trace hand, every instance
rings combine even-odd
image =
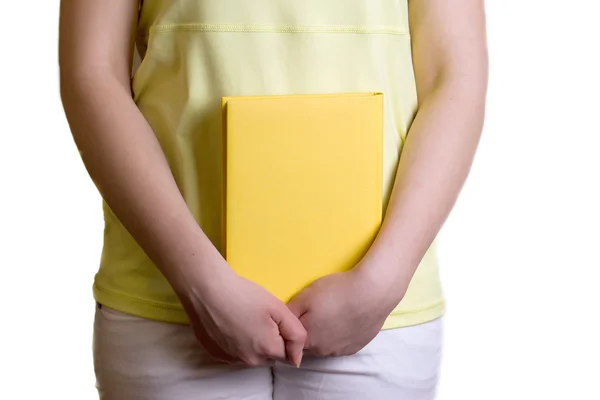
[[[297,367],[300,363],[306,338],[306,331],[300,322],[283,303],[258,285],[237,275],[230,269],[231,273],[215,273],[212,286],[188,284],[188,290],[180,297],[189,317],[196,336],[208,353],[215,359],[227,362],[240,361],[249,366],[259,366],[270,360],[288,361]]]
[[[339,356],[355,354],[370,342],[379,332],[389,314],[398,303],[406,290],[399,287],[396,294],[391,296],[386,294],[390,290],[384,290],[383,284],[366,274],[358,266],[351,271],[329,275],[317,280],[302,291],[287,305],[300,320],[308,332],[308,336],[305,347],[311,354],[321,357],[328,356]]]

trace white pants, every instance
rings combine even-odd
[[[97,308],[94,329],[94,361],[99,393],[102,400],[202,400],[207,399],[292,400],[434,400],[441,349],[441,320],[411,327],[383,331],[367,346],[356,355],[332,358],[313,358],[305,355],[300,369],[277,362],[270,366],[254,368],[220,364],[212,361],[199,345],[189,326],[157,322],[125,314],[103,306]]]

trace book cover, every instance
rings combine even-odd
[[[362,258],[376,236],[382,222],[382,173],[383,95],[378,93],[358,93],[352,94],[268,96],[254,97],[223,97],[224,153],[224,194],[223,249],[226,260],[237,273],[263,286],[281,300],[287,302],[300,290],[315,280],[325,275],[350,269]]]

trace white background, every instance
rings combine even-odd
[[[600,162],[597,157],[600,149],[600,32],[597,25],[600,8],[593,0],[487,0],[491,73],[488,108],[484,135],[470,179],[442,235],[441,259],[443,279],[448,301],[445,350],[439,396],[440,400],[543,399],[600,399],[600,289]],[[99,197],[88,177],[72,142],[58,96],[57,37],[58,0],[0,1],[2,18],[0,37],[0,399],[96,399],[91,354],[93,303],[90,286],[98,264],[103,229]]]

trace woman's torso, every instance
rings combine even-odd
[[[153,0],[144,2],[140,12],[137,43],[143,61],[133,79],[134,99],[158,137],[183,196],[200,225],[215,245],[220,249],[221,227],[221,96],[361,92],[384,92],[384,158],[382,203],[387,204],[403,142],[417,109],[417,98],[412,62],[408,23],[407,0],[263,0],[259,2],[247,0]],[[143,317],[171,322],[186,322],[186,317],[170,286],[109,209],[105,206],[106,231],[101,267],[95,281],[94,292],[98,301],[118,310]],[[438,278],[435,250],[433,246],[424,258],[403,301],[388,320],[385,327],[390,328],[425,322],[439,317],[443,311],[443,300]]]

